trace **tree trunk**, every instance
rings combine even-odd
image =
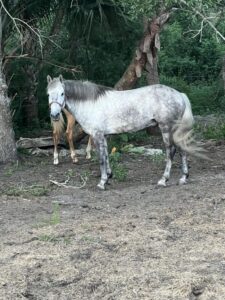
[[[31,64],[23,68],[25,73],[26,81],[26,88],[24,92],[24,99],[23,103],[24,113],[24,118],[25,124],[29,127],[33,126],[38,127],[39,127],[38,108],[38,100],[36,96],[37,84],[36,85],[37,79],[37,73],[35,69],[35,65]]]
[[[154,84],[159,82],[159,79],[157,65],[157,52],[160,48],[159,33],[162,27],[168,20],[170,16],[170,12],[164,12],[150,21],[145,19],[145,27],[142,39],[140,41],[136,49],[135,54],[130,64],[119,81],[116,83],[115,88],[118,90],[122,90],[129,89],[133,88],[137,81],[142,75],[144,68],[147,72],[147,78],[148,84]]]
[[[16,146],[14,133],[12,125],[12,121],[10,113],[9,104],[9,99],[7,96],[7,92],[8,88],[6,84],[4,76],[2,70],[2,11],[0,8],[0,162],[5,162],[12,161],[16,160]]]
[[[9,100],[6,94],[7,90],[7,85],[2,81],[4,80],[0,79],[0,162],[5,162],[12,161],[16,160],[16,151],[15,138],[12,123],[9,106]]]
[[[146,76],[148,85],[157,84],[159,83],[158,65],[158,63],[157,54],[152,58],[152,62],[150,64],[147,60],[146,65],[146,69],[147,73]]]
[[[222,76],[224,89],[225,92],[225,57],[224,55],[223,62],[222,72]]]
[[[10,102],[7,93],[8,88],[6,84],[4,76],[2,70],[2,10],[0,10],[0,162],[5,162],[12,161],[16,160],[17,156],[16,148],[15,139],[10,111],[9,104]]]

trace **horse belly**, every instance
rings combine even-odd
[[[106,126],[107,134],[121,133],[124,132],[135,132],[144,128],[155,125],[155,120],[154,122],[153,117],[148,111],[142,112],[144,111],[133,108],[130,108],[130,109],[125,111],[121,110],[116,114],[110,118],[106,121]]]

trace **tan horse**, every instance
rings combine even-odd
[[[65,124],[62,113],[61,113],[58,121],[51,121],[51,123],[53,128],[53,132],[54,152],[54,158],[53,162],[56,166],[59,162],[58,144],[60,139],[60,138],[64,130]],[[64,107],[63,111],[65,114],[67,121],[67,127],[66,132],[67,140],[69,144],[70,152],[73,164],[78,162],[73,142],[73,128],[75,124],[75,119],[73,115],[67,110]],[[92,143],[91,137],[89,137],[89,138],[86,150],[86,159],[90,159],[91,157]]]

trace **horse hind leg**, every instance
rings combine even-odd
[[[185,151],[181,150],[180,153],[182,166],[181,164],[182,174],[182,176],[179,180],[179,184],[182,185],[187,183],[187,180],[189,176],[189,173],[187,160],[187,156]]]
[[[113,176],[113,175],[110,165],[109,161],[108,148],[107,141],[105,137],[104,140],[104,145],[106,161],[107,175],[108,179],[112,178]]]
[[[172,161],[176,152],[176,149],[174,145],[172,144],[171,139],[171,135],[168,129],[162,128],[162,130],[161,128],[163,140],[166,148],[166,165],[162,178],[158,181],[158,185],[160,186],[164,186],[164,188],[167,184],[168,179],[169,181],[171,169],[172,165]]]
[[[109,165],[107,161],[108,160],[107,153],[108,153],[107,148],[107,143],[104,136],[102,135],[97,135],[93,138],[99,157],[100,164],[101,178],[99,184],[98,183],[97,187],[103,190],[105,190],[105,185],[108,181],[109,176],[107,174],[109,170],[108,169]]]

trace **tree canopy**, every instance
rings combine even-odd
[[[21,131],[25,127],[31,129],[35,126],[48,126],[49,122],[47,99],[45,94],[46,84],[46,75],[58,76],[61,72],[65,78],[88,79],[106,85],[113,86],[119,80],[132,58],[137,44],[143,33],[144,20],[153,18],[163,11],[171,11],[170,20],[160,33],[160,50],[158,54],[158,65],[160,81],[187,93],[191,98],[195,113],[218,110],[224,105],[224,95],[221,77],[221,71],[223,66],[225,22],[224,17],[224,4],[222,0],[201,0],[177,1],[167,0],[163,1],[147,0],[94,0],[64,1],[52,0],[48,1],[32,0],[0,0],[3,21],[2,32],[2,49],[4,70],[9,87],[9,92],[12,102],[13,119],[16,132]],[[145,75],[139,80],[138,85],[146,84]],[[36,118],[38,122],[31,123]],[[212,95],[209,100],[208,94]]]

